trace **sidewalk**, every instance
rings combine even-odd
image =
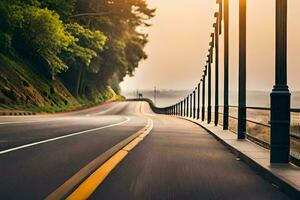
[[[205,129],[231,150],[237,156],[256,170],[264,177],[273,183],[282,190],[287,193],[292,197],[296,199],[300,199],[300,168],[292,164],[270,164],[270,151],[248,140],[237,140],[237,135],[229,130],[224,131],[221,126],[217,126],[217,127],[212,124],[208,124],[199,120],[195,120],[188,118],[182,118],[193,122],[199,125]]]

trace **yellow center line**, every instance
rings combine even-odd
[[[140,131],[139,132],[140,134],[132,141],[114,155],[102,165],[93,173],[81,184],[80,183],[79,187],[65,199],[69,200],[84,200],[89,198],[93,193],[101,184],[109,174],[127,155],[130,151],[134,148],[149,134],[153,127],[153,120],[149,118],[146,127]]]
[[[89,177],[68,197],[67,196],[67,200],[81,200],[88,199],[88,198],[98,187],[104,180],[108,175],[125,157],[128,153],[127,151],[121,150],[118,152],[106,162]]]

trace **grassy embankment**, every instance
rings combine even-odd
[[[16,55],[12,56],[4,55],[0,53],[0,110],[17,110],[37,112],[60,112],[74,110],[81,108],[93,106],[110,99],[113,100],[118,100],[123,98],[118,95],[109,87],[104,88],[96,94],[94,100],[89,100],[85,98],[76,98],[70,93],[59,79],[53,82],[48,77],[44,75],[43,69],[41,69],[36,66],[35,67],[24,59]]]

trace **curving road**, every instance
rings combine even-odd
[[[8,200],[13,199],[44,199],[54,192],[63,184],[98,157],[104,154],[118,143],[135,134],[149,124],[149,120],[153,120],[153,128],[148,136],[143,139],[112,171],[91,195],[89,199],[120,200],[130,200],[207,199],[289,199],[271,184],[259,176],[243,162],[239,161],[222,145],[200,127],[190,122],[177,118],[161,115],[155,115],[145,102],[121,102],[107,104],[89,109],[70,113],[25,117],[0,117],[0,199]]]

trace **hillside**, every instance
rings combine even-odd
[[[105,101],[111,98],[117,98],[116,94],[112,89],[108,87],[99,92],[96,100],[92,101],[84,98],[76,99],[66,88],[62,82],[58,79],[54,82],[50,81],[49,77],[45,77],[37,68],[37,67],[16,56],[7,56],[0,53],[0,109],[4,109],[23,110],[39,112],[50,112],[70,110],[85,106],[91,105]]]
[[[26,110],[46,112],[72,110],[79,107],[97,104],[112,98],[117,98],[120,91],[119,84],[127,76],[133,76],[135,70],[141,61],[147,58],[144,48],[148,41],[146,32],[140,31],[142,27],[149,27],[148,20],[154,17],[155,9],[149,9],[145,0],[123,1],[99,0],[86,2],[85,0],[1,0],[0,5],[0,109]]]

